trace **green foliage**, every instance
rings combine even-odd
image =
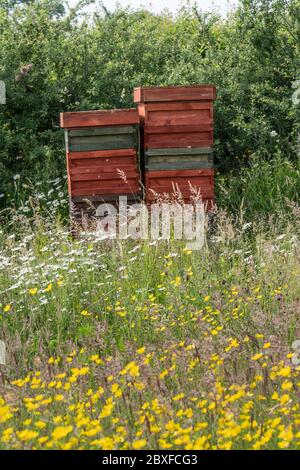
[[[270,159],[273,154],[280,151],[292,161],[295,157],[296,136],[299,132],[299,110],[291,104],[292,82],[299,77],[299,0],[242,0],[236,12],[223,20],[216,15],[200,13],[196,7],[184,7],[174,19],[169,13],[155,15],[145,10],[116,9],[113,13],[101,8],[88,16],[82,13],[82,7],[93,2],[87,1],[78,2],[78,7],[68,10],[64,1],[33,0],[29,2],[0,1],[0,79],[5,81],[7,90],[7,105],[0,108],[0,162],[1,182],[0,193],[12,193],[14,189],[12,176],[16,174],[44,182],[65,174],[63,133],[59,128],[59,115],[61,111],[133,106],[132,92],[133,86],[150,85],[212,83],[218,87],[218,98],[216,105],[216,162],[220,171],[236,170],[242,163],[251,161],[254,152],[260,159]]]
[[[210,49],[206,68],[208,80],[218,84],[219,98],[216,103],[216,122],[217,154],[221,169],[236,168],[238,161],[247,160],[255,152],[261,157],[270,158],[279,147],[286,156],[293,157],[297,131],[296,109],[291,106],[292,82],[299,73],[299,32],[296,27],[296,18],[289,16],[297,2],[267,1],[247,1],[243,1],[234,18],[220,29],[218,48]]]
[[[218,175],[216,188],[218,192],[217,199],[220,207],[228,210],[233,213],[238,213],[242,207],[244,214],[248,221],[253,220],[257,217],[262,217],[265,221],[270,214],[279,217],[283,214],[286,220],[294,216],[294,210],[299,200],[300,188],[300,163],[299,159],[294,163],[277,155],[272,161],[264,161],[257,157],[254,157],[250,166],[246,168],[239,174],[233,172],[223,175]]]

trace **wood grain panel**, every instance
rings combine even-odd
[[[216,97],[216,90],[215,86],[211,85],[195,85],[193,86],[183,86],[161,87],[142,87],[134,88],[134,102],[138,103],[143,102],[147,103],[150,102],[173,101],[185,101],[214,100]]]
[[[162,154],[158,153],[152,149],[147,150],[145,154],[145,162],[146,170],[155,170],[190,169],[213,168],[213,155],[210,148],[206,148],[206,153],[202,152],[201,148],[193,149],[175,148],[173,153],[171,149],[167,149],[169,152],[161,152]],[[199,150],[196,152],[191,152],[191,150]],[[160,150],[166,150],[165,148]]]
[[[70,173],[71,177],[74,175],[78,175],[97,174],[99,175],[107,173],[111,173],[116,175],[117,178],[118,174],[118,170],[125,171],[126,175],[130,173],[134,173],[138,175],[138,166],[133,164],[129,165],[125,165],[121,162],[117,163],[119,164],[114,165],[108,164],[105,166],[101,165],[101,166],[96,165],[88,166],[70,167]]]
[[[118,134],[113,135],[97,135],[93,136],[73,137],[69,137],[69,152],[84,151],[89,151],[110,149],[131,148],[136,145],[136,136],[132,134]]]
[[[68,112],[60,114],[60,126],[63,128],[68,128],[93,127],[121,125],[139,124],[139,118],[137,110],[133,108],[129,109],[103,110],[88,111]]]
[[[202,146],[207,147],[213,145],[213,131],[198,131],[200,132],[184,133],[159,133],[151,134],[145,132],[144,136],[144,140],[146,149],[155,148],[166,147],[170,148],[175,147],[200,147]]]
[[[147,193],[147,200],[154,199],[151,195],[152,191],[158,194],[162,194],[166,193],[173,196],[178,188],[184,198],[188,198],[193,195],[193,191],[191,191],[191,187],[201,194],[202,198],[210,199],[214,199],[214,171],[210,169],[199,169],[197,170],[174,170],[170,171],[166,170],[162,171],[147,171],[145,177]]]
[[[129,166],[133,165],[137,167],[138,165],[137,157],[133,156],[127,156],[125,157],[118,157],[98,158],[100,159],[94,158],[72,159],[71,158],[69,163],[70,169],[78,168],[79,172],[81,167],[90,168],[97,166],[99,168],[109,166],[114,167],[125,166]]]
[[[214,171],[209,169],[201,169],[197,170],[185,170],[163,171],[157,171],[149,172],[147,173],[148,177],[155,178],[160,178],[164,177],[169,178],[183,177],[204,176],[208,176],[213,177],[214,175]]]
[[[213,154],[213,151],[211,147],[188,148],[186,148],[186,147],[184,148],[159,148],[149,149],[146,151],[146,155],[149,156],[178,156],[180,155],[185,156],[189,156],[205,154]]]
[[[95,151],[72,152],[68,153],[71,160],[82,159],[92,159],[116,157],[126,157],[131,156],[135,157],[137,154],[136,149],[132,148],[128,148],[130,149],[110,149]]]
[[[94,195],[109,194],[117,194],[121,195],[129,193],[134,193],[139,191],[139,185],[137,179],[128,179],[126,183],[121,180],[119,181],[113,180],[97,181],[71,181],[71,195],[74,196]]]
[[[199,125],[204,123],[211,124],[213,121],[213,107],[211,102],[171,102],[169,103],[158,103],[142,104],[138,106],[139,113],[141,121],[148,125],[156,126],[165,125]]]

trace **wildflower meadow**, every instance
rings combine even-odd
[[[11,229],[1,232],[0,280],[1,284],[1,337],[6,347],[6,365],[1,365],[0,434],[1,449],[294,449],[300,446],[300,357],[296,350],[300,338],[299,319],[300,314],[299,211],[293,206],[293,223],[283,225],[280,219],[269,223],[267,229],[258,223],[235,220],[223,211],[217,209],[206,231],[205,247],[198,251],[188,250],[183,241],[97,240],[95,233],[83,233],[75,239],[57,214],[67,205],[63,181],[53,181],[55,191],[45,194],[39,189],[17,209],[11,209]]]
[[[300,107],[300,0],[172,1],[146,3],[87,0],[0,0],[0,450],[19,451],[94,450],[98,460],[102,451],[165,451],[192,455],[191,451],[300,450]],[[184,181],[195,172],[213,209],[205,215],[202,245],[195,249],[174,236],[173,227],[168,238],[145,239],[101,237],[88,223],[73,224],[69,217],[73,199],[82,208],[85,195],[114,197],[126,183],[126,171],[118,168],[121,180],[110,180],[110,165],[119,160],[105,154],[103,141],[127,160],[128,181],[136,184],[130,195],[141,194],[147,183],[146,170],[158,171],[158,187],[167,188],[161,165],[170,170]],[[134,102],[133,88],[205,85],[212,90],[209,107],[201,94],[200,104],[174,99],[171,118],[166,103],[154,106],[162,127],[150,124],[145,135],[146,108]],[[99,125],[92,119],[78,130],[75,124],[60,127],[59,113],[77,115],[79,111],[126,110],[134,106],[138,117],[133,125],[115,121],[104,136],[96,127],[86,136],[87,128]],[[154,155],[147,147],[150,137],[154,143]],[[113,135],[112,126],[125,127]],[[160,4],[167,4],[172,11],[165,10]]]

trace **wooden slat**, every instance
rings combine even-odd
[[[190,186],[195,187],[209,191],[213,191],[213,185],[208,177],[196,178],[198,177],[192,177],[186,180],[182,179],[166,179],[168,178],[157,180],[147,179],[148,184],[147,186],[147,190],[151,189],[155,190],[159,192],[168,192],[173,191],[174,187],[178,186],[181,189],[185,191],[187,190],[190,191]]]
[[[207,147],[213,145],[213,131],[202,131],[204,132],[186,133],[178,133],[174,134],[170,133],[163,134],[154,134],[144,133],[144,140],[146,149],[153,148],[157,148],[166,147],[170,148],[175,147],[200,147],[202,146]]]
[[[96,151],[88,151],[69,153],[69,157],[71,160],[84,159],[90,159],[107,158],[122,157],[126,157],[130,156],[134,157],[138,154],[137,153],[136,149],[132,148],[127,148],[129,149],[108,149]]]
[[[72,181],[72,188],[75,189],[84,188],[89,189],[89,184],[92,190],[93,189],[100,189],[105,187],[109,188],[113,187],[111,188],[127,187],[128,190],[128,185],[132,183],[136,184],[138,182],[134,179],[128,179],[125,183],[121,178],[117,180],[115,178],[111,178],[111,179],[101,181]]]
[[[125,194],[132,193],[136,193],[140,191],[140,188],[138,184],[135,180],[128,180],[126,184],[116,184],[114,180],[107,180],[102,182],[96,181],[72,181],[71,186],[71,196],[90,196],[92,195],[100,198],[104,195],[117,195],[121,196]],[[88,183],[85,186],[84,183]]]
[[[85,201],[89,201],[93,203],[99,202],[98,203],[113,201],[118,201],[118,200],[120,196],[119,194],[102,194],[100,195],[72,196],[70,200],[74,203],[84,203]],[[122,196],[126,196],[128,201],[134,201],[140,199],[141,195],[141,193],[137,192],[138,193],[134,193],[122,194]]]
[[[102,126],[104,127],[93,128],[95,127],[77,129],[71,130],[68,131],[70,138],[75,137],[91,136],[102,135],[111,135],[128,134],[132,134],[136,133],[136,126]]]
[[[213,127],[212,123],[198,125],[163,125],[155,126],[145,125],[144,130],[145,134],[164,134],[169,133],[167,134],[180,133],[202,133],[208,131],[212,131]]]
[[[213,107],[211,102],[206,102],[202,103],[198,102],[172,102],[170,103],[153,103],[140,105],[138,107],[141,120],[147,125],[155,126],[172,125],[192,125],[213,124]]]
[[[155,190],[153,187],[153,190],[148,190],[147,196],[148,200],[151,195],[155,198],[155,194],[160,195],[166,195],[164,194],[171,196],[177,194],[181,194],[181,195],[184,199],[189,198],[193,196],[199,195],[201,198],[206,199],[213,199],[214,196],[213,191],[202,191],[200,190],[195,193],[193,193],[190,189],[186,190],[180,188],[179,191],[176,189],[171,190],[173,189],[166,188],[165,190],[161,189],[162,190]]]
[[[162,178],[166,177],[167,178],[186,177],[201,176],[208,176],[213,177],[214,175],[214,170],[208,169],[200,169],[198,170],[182,170],[160,171],[155,171],[147,173],[147,176],[153,178]]]
[[[90,111],[68,112],[60,114],[60,126],[63,128],[98,127],[102,126],[125,125],[131,125],[139,123],[139,118],[138,113],[136,109],[130,108],[131,109],[113,110],[102,110]]]
[[[177,184],[183,187],[189,187],[189,183],[193,182],[198,185],[213,187],[214,177],[213,170],[207,169],[201,169],[199,170],[176,170],[154,171],[146,172],[146,183],[150,184],[154,187],[164,187],[168,186],[172,187],[173,184]],[[163,174],[160,176],[158,175]]]
[[[117,175],[119,169],[127,174],[132,173],[138,174],[138,169],[137,165],[133,164],[129,165],[125,165],[119,162],[118,164],[112,165],[109,163],[104,166],[102,165],[83,166],[71,167],[70,172],[71,177],[74,175],[80,175],[95,174],[112,173]]]
[[[95,136],[73,137],[71,138],[69,135],[69,146],[75,145],[86,144],[86,145],[91,144],[95,144],[100,143],[101,145],[104,143],[109,143],[116,142],[122,144],[123,142],[128,143],[133,143],[134,139],[132,135],[131,134],[119,135],[121,134],[117,135],[109,135]],[[123,147],[119,147],[117,148],[121,148]]]
[[[190,193],[181,194],[185,202],[189,202],[194,199],[196,195],[199,195],[203,202],[208,201],[214,202],[215,199],[213,194],[211,195],[202,194],[200,193],[194,194],[190,192]],[[171,197],[179,193],[177,192],[168,192],[168,191],[164,193],[162,192],[152,191],[148,191],[146,194],[146,200],[147,202],[156,200],[157,199],[157,195],[161,197],[165,195],[168,195],[170,199]]]
[[[188,151],[188,155],[182,154],[182,150],[185,149],[180,149],[180,153],[176,155],[172,155],[171,149],[168,149],[169,151],[167,155],[163,154],[164,155],[149,155],[149,151],[146,152],[146,169],[150,171],[155,170],[190,169],[213,168],[213,156],[211,153],[207,154],[202,153],[198,154],[190,154]]]
[[[149,163],[198,163],[196,162],[205,163],[213,163],[213,157],[211,154],[205,155],[207,154],[202,154],[198,155],[160,155],[150,156],[146,155],[146,162]]]
[[[75,137],[69,138],[69,149],[71,152],[80,151],[88,151],[110,149],[120,149],[131,148],[136,145],[136,139],[134,135],[128,134],[118,135],[109,136],[105,135],[101,136]]]
[[[214,193],[214,185],[205,179],[201,181],[201,178],[196,178],[191,178],[187,181],[167,179],[162,180],[158,180],[146,179],[146,187],[148,192],[152,190],[158,193],[168,193],[173,194],[179,188],[183,195],[188,195],[192,193],[191,188],[194,188],[206,197],[213,197]]]
[[[148,191],[149,194],[153,193],[153,192],[159,195],[167,194],[172,195],[180,193],[183,198],[189,198],[192,196],[196,196],[196,194],[203,198],[207,199],[209,198],[213,198],[213,191],[207,191],[203,190],[203,191],[199,190],[194,195],[193,192],[189,189],[187,189],[179,188],[179,191],[174,189],[175,190],[173,190],[169,188],[162,188],[159,190],[155,190],[153,187],[153,191]]]
[[[143,109],[151,112],[154,111],[171,111],[169,112],[178,111],[198,111],[196,110],[203,111],[209,111],[209,112],[213,111],[213,104],[209,101],[200,102],[196,101],[184,102],[178,102],[174,101],[166,103],[162,102],[141,104],[138,105],[138,109]]]
[[[165,178],[157,179],[145,178],[148,183],[147,189],[149,190],[150,188],[154,189],[158,189],[162,191],[170,191],[176,185],[183,189],[189,189],[190,185],[202,188],[206,188],[213,189],[213,185],[211,179],[208,177],[191,177],[187,178]]]
[[[159,148],[149,149],[146,151],[146,155],[149,156],[178,156],[176,155],[188,156],[193,155],[210,154],[214,153],[211,147],[210,147],[188,148],[184,147],[186,148]]]
[[[213,121],[212,114],[209,110],[177,111],[163,110],[165,111],[152,111],[146,110],[145,117],[145,122],[152,126],[179,125],[188,125],[192,123],[199,126],[203,124],[211,124]]]
[[[179,101],[202,100],[214,100],[216,97],[216,90],[215,86],[211,85],[195,85],[193,86],[183,86],[161,87],[139,87],[134,89],[134,102],[149,102],[172,101]]]
[[[117,170],[112,172],[110,168],[110,172],[106,172],[102,170],[101,172],[95,172],[71,174],[71,181],[98,181],[113,180],[117,182],[123,179],[121,177]],[[138,179],[138,175],[137,171],[132,170],[126,172],[126,177],[129,181],[129,179],[134,179],[134,178]]]
[[[82,168],[98,168],[99,170],[106,167],[117,168],[121,166],[122,168],[127,167],[133,167],[138,168],[138,163],[137,158],[129,156],[131,157],[113,157],[97,159],[96,158],[92,159],[84,158],[86,159],[76,159],[70,160],[69,166],[71,171],[76,169],[76,171],[80,172]]]
[[[82,144],[84,143],[78,144],[70,144],[70,149],[72,152],[76,152],[76,151],[80,152],[84,151],[89,152],[87,151],[102,150],[110,150],[119,149],[120,147],[120,143],[116,142],[108,142],[104,143],[92,143],[86,144],[88,143]],[[128,147],[132,147],[132,142],[128,142]],[[126,148],[124,143],[122,143],[123,148]]]
[[[179,178],[155,178],[147,177],[146,173],[146,180],[152,187],[161,188],[169,187],[173,187],[174,184],[178,184],[180,186],[187,189],[190,185],[190,183],[193,184],[205,187],[213,187],[213,180],[208,176],[203,176],[199,177],[195,176],[193,177]]]
[[[109,194],[124,195],[130,192],[134,193],[139,191],[139,186],[135,183],[130,183],[130,185],[124,186],[120,186],[113,185],[115,186],[98,186],[96,187],[89,184],[88,187],[84,187],[74,188],[72,186],[71,193],[72,196],[94,196],[99,194],[99,192],[102,194]]]
[[[180,162],[176,161],[178,162],[172,162],[156,163],[148,162],[146,165],[146,170],[152,171],[153,170],[163,170],[190,169],[209,168],[213,168],[213,163],[207,162]]]

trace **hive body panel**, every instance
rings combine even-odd
[[[209,210],[213,207],[214,199],[213,142],[213,101],[216,97],[216,90],[214,86],[207,85],[182,87],[138,88],[134,90],[134,99],[138,104],[140,118],[143,128],[145,185],[146,189],[146,198],[149,203],[167,197],[182,198],[186,203],[201,199]]]
[[[140,170],[138,148],[138,127],[139,117],[136,109],[123,110],[61,113],[61,126],[65,127],[67,160],[68,182],[72,216],[78,218],[84,215],[96,214],[97,206],[109,201],[116,204],[119,196],[127,196],[129,201],[133,202],[140,200]]]

